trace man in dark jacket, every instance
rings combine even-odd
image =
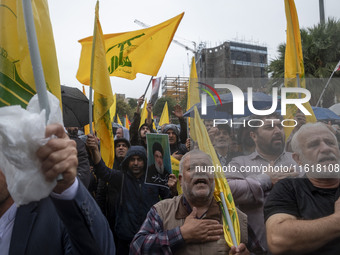
[[[147,213],[153,205],[159,201],[159,196],[163,199],[172,197],[172,194],[176,194],[176,189],[177,179],[173,174],[169,176],[168,184],[169,188],[146,184],[145,183],[145,174],[147,163],[146,150],[141,146],[131,146],[125,158],[122,163],[122,171],[113,170],[107,167],[101,158],[100,153],[96,144],[92,144],[88,140],[88,145],[94,156],[94,167],[96,175],[109,183],[118,190],[119,197],[116,203],[116,221],[114,230],[115,234],[118,238],[117,243],[117,255],[129,253],[129,247],[130,243],[145,219]]]
[[[106,180],[99,179],[97,189],[96,196],[96,200],[101,209],[103,213],[106,217],[110,225],[112,231],[114,234],[115,217],[116,213],[115,212],[115,204],[118,197],[118,191],[115,186],[109,185],[111,184],[105,181]],[[121,170],[121,164],[125,157],[129,148],[130,148],[130,144],[128,140],[122,137],[114,139],[115,154],[115,158],[114,163],[112,169]],[[114,235],[115,239],[117,237]]]
[[[179,135],[180,133],[176,125],[174,124],[169,124],[165,126],[163,130],[163,133],[168,134],[169,138],[170,150],[171,155],[178,160],[180,160],[182,157],[187,151],[185,144],[180,143],[179,139]]]

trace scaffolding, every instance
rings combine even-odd
[[[182,99],[186,97],[188,84],[189,84],[189,78],[187,77],[179,77],[181,76],[175,77],[168,77],[166,75],[162,82],[162,96],[165,97],[170,97],[174,99],[179,103]]]

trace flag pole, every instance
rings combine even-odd
[[[152,80],[154,76],[153,75],[150,79],[150,80],[145,91],[143,95],[144,98],[146,94],[150,85]]]
[[[316,107],[318,107],[319,103],[320,103],[323,96],[325,92],[325,91],[327,88],[331,79],[333,76],[336,70],[337,69],[334,69],[325,86],[321,93],[321,94],[317,102]]]
[[[43,70],[37,38],[36,33],[35,27],[32,7],[31,0],[22,0],[23,6],[23,11],[26,31],[31,61],[33,72],[39,104],[41,110],[45,109],[45,114],[46,118],[45,123],[47,124],[49,118],[50,112],[50,107],[47,94],[46,83]],[[57,177],[57,181],[63,180],[63,175],[59,174]]]
[[[32,9],[31,0],[22,0],[23,5],[23,9],[25,24],[26,31],[31,61],[33,72],[39,104],[41,110],[45,109],[46,123],[48,122],[50,111],[50,105],[49,105],[47,92],[45,79],[43,70],[41,60],[38,43],[35,29],[33,13]]]
[[[222,192],[220,192],[220,196],[221,200],[224,210],[226,217],[227,222],[229,229],[231,235],[232,241],[235,247],[237,247],[238,243],[237,245],[236,237],[232,222],[230,217],[228,208],[225,201],[224,193]]]
[[[94,61],[95,48],[96,38],[96,22],[97,20],[96,15],[95,13],[94,24],[93,36],[92,45],[91,64],[90,77],[90,81],[89,100],[89,119],[90,133],[93,134],[93,130],[92,126],[93,118],[92,107],[93,103],[92,98],[92,89],[93,79]],[[97,0],[96,5],[99,5],[99,1]]]

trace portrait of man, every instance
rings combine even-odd
[[[169,153],[165,151],[166,146],[163,146],[166,140],[162,138],[167,138],[167,135],[150,135],[155,138],[150,140],[150,144],[148,140],[148,167],[145,182],[151,184],[159,185],[163,186],[167,186],[169,175],[171,171],[169,167],[169,163],[165,163],[170,161]],[[150,138],[148,134],[149,140]]]

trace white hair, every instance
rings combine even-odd
[[[180,161],[179,168],[179,174],[182,174],[183,172],[184,162],[187,160],[189,160],[191,155],[201,155],[203,159],[203,157],[207,157],[207,158],[209,161],[210,165],[214,164],[212,162],[211,156],[206,153],[200,150],[196,149],[195,149],[188,152],[184,155]]]
[[[293,135],[291,142],[291,144],[293,152],[300,154],[301,154],[301,145],[303,141],[300,141],[300,136],[307,130],[314,128],[321,129],[325,129],[329,131],[329,134],[330,132],[336,141],[337,141],[335,134],[329,129],[327,125],[321,122],[317,122],[315,123],[307,123],[301,126],[299,130]]]

